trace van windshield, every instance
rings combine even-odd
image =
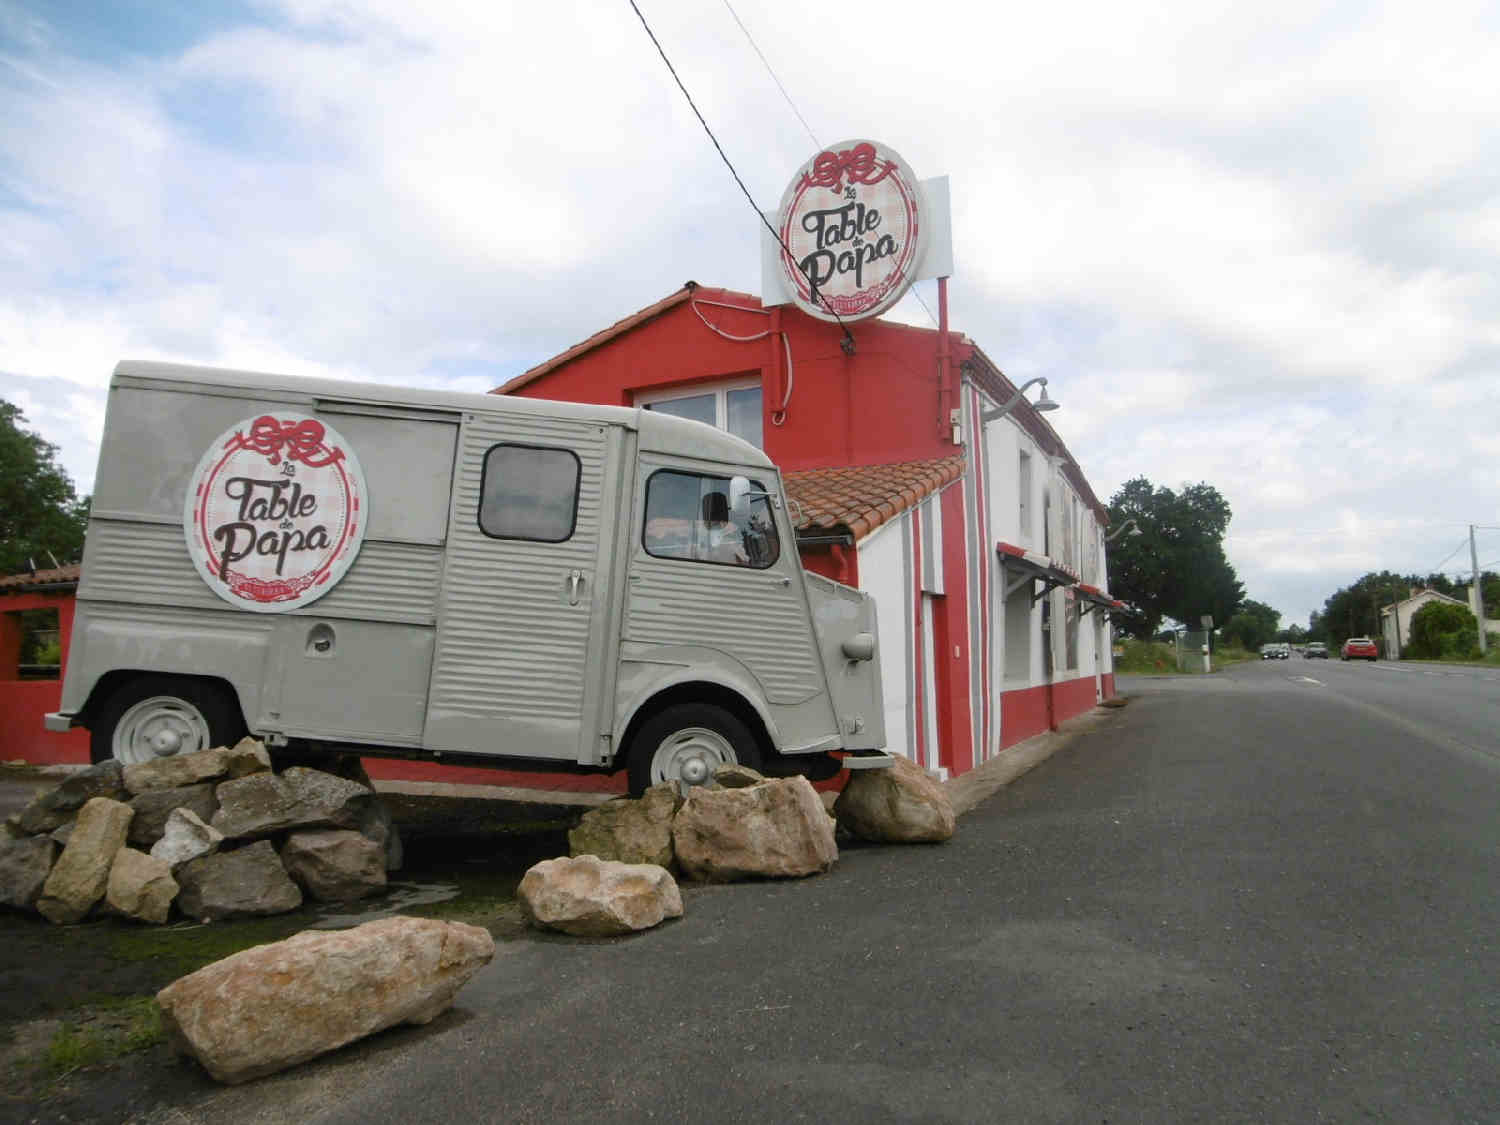
[[[779,559],[780,547],[772,510],[766,496],[748,496],[736,510],[729,507],[730,478],[663,469],[648,480],[643,545],[652,556],[761,569],[770,567]],[[752,479],[752,487],[758,492],[766,492],[764,482]]]

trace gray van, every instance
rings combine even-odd
[[[875,608],[867,594],[802,570],[779,472],[759,449],[716,428],[650,411],[123,361],[113,374],[60,712],[46,716],[47,729],[89,728],[93,758],[137,762],[232,742],[248,730],[282,756],[343,752],[475,764],[628,772],[633,792],[667,779],[703,784],[719,762],[742,762],[770,772],[828,776],[841,764],[887,765]]]

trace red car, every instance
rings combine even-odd
[[[1375,643],[1367,637],[1355,637],[1345,640],[1341,650],[1341,659],[1346,661],[1353,659],[1366,659],[1372,661],[1377,661],[1377,649]]]

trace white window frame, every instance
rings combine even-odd
[[[712,394],[715,400],[715,427],[727,432],[727,392],[754,388],[762,391],[762,447],[764,443],[764,392],[761,376],[746,376],[707,383],[701,383],[688,386],[675,386],[669,389],[635,392],[634,405],[642,408],[681,399],[697,397]]]

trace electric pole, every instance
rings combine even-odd
[[[1475,525],[1469,525],[1470,535],[1471,561],[1473,580],[1473,603],[1478,623],[1478,641],[1481,657],[1486,653],[1487,643],[1485,624],[1485,613],[1480,576],[1478,569],[1475,533]]]

